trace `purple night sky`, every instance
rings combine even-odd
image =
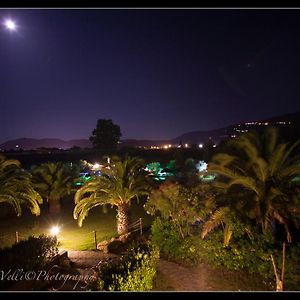
[[[239,122],[293,112],[300,110],[300,54],[300,10],[103,10],[64,10],[60,9],[40,10],[12,10],[1,9],[0,14],[0,103],[1,107],[0,128],[0,143],[10,139],[24,137],[41,138],[52,137],[65,139],[88,138],[98,118],[110,118],[121,127],[123,138],[154,139],[172,138],[189,131],[213,129]],[[17,30],[11,33],[2,23],[9,17],[17,23]]]

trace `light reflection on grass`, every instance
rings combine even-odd
[[[50,234],[50,228],[55,225],[60,226],[60,232],[57,237],[60,243],[60,249],[73,250],[95,250],[94,235],[94,230],[97,230],[97,242],[107,239],[109,239],[117,235],[116,226],[116,213],[115,209],[109,208],[107,213],[103,213],[101,207],[96,208],[90,212],[88,216],[83,223],[81,228],[77,226],[77,221],[73,219],[73,203],[68,199],[68,204],[64,204],[62,216],[54,220],[50,218],[45,209],[42,210],[42,214],[38,217],[33,216],[28,212],[24,211],[22,217],[17,217],[12,214],[12,217],[0,219],[0,247],[11,246],[15,241],[15,232],[18,231],[21,239],[26,238],[31,235],[37,236],[41,234]],[[143,211],[143,203],[132,205],[132,221],[136,221],[138,218],[142,217],[145,226],[150,225],[152,218]]]

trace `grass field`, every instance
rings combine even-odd
[[[64,202],[62,215],[55,221],[50,218],[45,208],[43,208],[40,216],[36,217],[25,211],[24,212],[21,217],[12,216],[8,218],[0,218],[0,247],[11,246],[15,241],[15,231],[19,232],[20,239],[24,239],[31,235],[37,236],[41,234],[48,234],[51,227],[55,225],[59,226],[61,230],[58,235],[58,239],[60,243],[60,249],[73,250],[90,250],[95,249],[94,238],[94,229],[97,233],[97,242],[117,235],[116,226],[116,210],[112,208],[108,209],[107,213],[104,214],[101,207],[97,207],[90,211],[81,228],[77,224],[77,220],[73,220],[73,211],[74,205],[72,199],[68,199]],[[147,215],[143,208],[143,203],[142,200],[139,204],[135,203],[132,206],[132,223],[142,217],[143,226],[149,226],[152,220],[151,216]]]

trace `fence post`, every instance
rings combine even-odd
[[[17,230],[15,233],[15,243],[19,243],[19,233]]]
[[[97,239],[96,230],[94,230],[94,238],[95,248],[97,251]]]
[[[140,235],[142,235],[142,218],[139,219],[140,227]]]

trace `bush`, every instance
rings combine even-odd
[[[282,244],[276,244],[271,236],[267,236],[260,234],[256,234],[253,239],[250,239],[245,236],[235,239],[226,247],[223,246],[223,232],[217,231],[208,235],[205,239],[200,241],[199,246],[199,254],[201,258],[216,266],[222,266],[229,270],[240,270],[245,271],[251,274],[256,274],[260,276],[269,284],[274,285],[275,279],[273,268],[270,256],[272,253],[277,266],[281,272],[282,254]],[[286,247],[286,256],[285,277],[284,281],[285,289],[299,289],[300,278],[299,261],[300,247],[296,244],[288,244]]]
[[[0,261],[1,269],[3,270],[19,268],[23,268],[25,270],[33,270],[39,268],[43,266],[53,257],[58,254],[58,245],[56,237],[50,236],[41,235],[37,237],[30,236],[27,240],[23,240],[13,246],[0,249]]]
[[[39,270],[45,266],[54,256],[58,254],[58,243],[56,237],[50,236],[41,235],[37,237],[30,236],[27,240],[23,240],[13,246],[0,249],[0,267],[4,274],[5,273],[10,270],[13,272],[16,270],[22,269],[25,271],[32,271]],[[9,285],[9,282],[5,282],[1,282],[1,286],[5,286]]]
[[[223,266],[230,270],[235,270],[246,269],[250,271],[252,268],[257,270],[258,266],[264,261],[268,261],[270,256],[262,247],[258,247],[242,239],[236,240],[238,241],[233,241],[226,247],[223,246],[223,233],[219,231],[209,234],[205,239],[201,241],[199,245],[200,249],[199,253],[202,258],[214,265]],[[260,272],[266,274],[266,270]],[[273,265],[270,265],[270,272]]]
[[[90,289],[117,291],[147,291],[151,290],[153,286],[153,282],[156,272],[156,268],[158,261],[158,250],[154,247],[148,244],[133,245],[121,259],[106,262],[100,265],[98,272],[99,280]]]
[[[167,259],[172,260],[178,261],[187,264],[193,264],[199,260],[199,254],[197,250],[198,246],[197,246],[199,238],[195,237],[185,237],[183,240],[180,235],[176,226],[170,221],[163,220],[158,217],[153,223],[151,229],[152,236],[151,239],[152,243],[159,248],[161,256]]]
[[[126,270],[125,274],[112,274],[113,282],[114,283],[109,286],[109,290],[114,291],[148,291],[152,290],[153,286],[153,281],[156,274],[156,270],[158,259],[158,250],[153,250],[148,253],[139,249],[137,249],[136,254],[132,253],[134,261],[134,267],[132,267],[132,261],[128,261]]]

